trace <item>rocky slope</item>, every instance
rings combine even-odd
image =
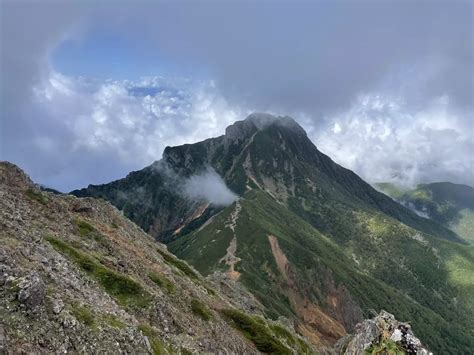
[[[42,192],[18,167],[2,161],[0,170],[0,353],[152,353],[156,354],[197,352],[224,353],[256,353],[260,351],[286,353],[309,353],[313,351],[302,338],[281,323],[268,321],[259,316],[262,305],[244,290],[240,289],[217,273],[207,280],[184,262],[175,257],[106,201]],[[244,313],[242,307],[253,314]]]
[[[167,242],[171,251],[189,262],[205,275],[211,275],[216,271],[225,272],[234,283],[243,285],[259,300],[267,317],[285,316],[295,322],[298,330],[318,346],[331,346],[342,336],[355,330],[355,325],[374,310],[386,309],[400,319],[412,322],[414,331],[434,350],[444,353],[466,352],[472,349],[474,309],[472,301],[474,260],[474,251],[454,232],[433,221],[421,217],[374,189],[352,172],[338,165],[317,149],[300,126],[290,118],[255,114],[228,127],[225,135],[194,144],[166,148],[162,160],[121,180],[72,192],[76,195],[101,197],[110,201],[157,239]],[[190,198],[181,192],[185,181],[212,168],[240,199],[228,206],[215,206],[205,199]]]

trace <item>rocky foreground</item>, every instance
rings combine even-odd
[[[361,354],[368,350],[377,353],[396,351],[400,353],[428,353],[413,334],[407,324],[399,323],[388,313],[382,313],[373,320],[367,320],[356,327],[357,333],[339,340],[335,349],[318,349],[295,333],[291,324],[283,319],[277,322],[268,320],[262,316],[261,305],[236,282],[217,273],[205,279],[186,263],[176,258],[106,201],[89,198],[78,198],[68,195],[57,195],[42,191],[15,165],[2,161],[0,170],[0,353],[151,353],[155,354],[186,353],[331,353]]]

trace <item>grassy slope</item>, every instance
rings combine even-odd
[[[391,183],[380,183],[376,184],[377,188],[391,197],[403,203],[412,209],[427,215],[433,220],[452,230],[469,243],[474,244],[474,189],[469,186],[444,182],[440,183],[422,184],[413,189],[405,189]]]
[[[291,317],[294,313],[279,280],[280,276],[266,237],[271,234],[277,237],[280,245],[296,272],[298,284],[316,305],[327,309],[324,280],[328,273],[339,283],[344,284],[367,315],[370,309],[378,310],[385,309],[395,314],[398,319],[412,322],[415,332],[435,350],[442,352],[465,351],[470,348],[468,331],[473,326],[461,312],[470,308],[467,295],[472,294],[473,281],[469,273],[473,266],[472,249],[456,243],[430,238],[430,244],[413,239],[413,235],[425,238],[413,230],[383,215],[376,216],[361,214],[354,229],[354,240],[343,249],[317,231],[309,224],[277,203],[264,192],[251,191],[241,200],[242,208],[236,227],[237,241],[237,256],[243,260],[235,266],[241,274],[241,280],[262,302],[271,316],[283,314]],[[170,249],[205,274],[226,267],[218,261],[224,255],[232,237],[231,229],[225,227],[225,223],[234,206],[225,210],[203,229],[181,238],[169,245]]]
[[[463,209],[458,212],[458,217],[456,220],[449,223],[448,227],[454,231],[468,242],[471,244],[474,244],[474,210],[468,209]]]

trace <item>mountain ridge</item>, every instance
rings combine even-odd
[[[294,120],[264,116],[261,124],[254,124],[260,115],[252,116],[226,129],[226,135],[192,144],[166,148],[162,160],[122,180],[73,192],[79,196],[101,197],[109,200],[158,240],[168,243],[170,250],[189,262],[206,275],[218,270],[236,278],[264,304],[266,315],[275,317],[282,314],[297,321],[299,330],[318,344],[331,345],[341,332],[351,332],[355,323],[368,316],[369,308],[386,309],[400,319],[409,319],[412,315],[415,328],[434,350],[449,352],[454,341],[462,349],[468,349],[473,338],[469,316],[473,314],[469,295],[474,283],[468,272],[473,269],[473,252],[457,234],[435,222],[421,217],[374,189],[351,171],[336,164],[327,156],[320,152]],[[213,206],[203,199],[189,199],[180,192],[181,181],[200,174],[209,168],[213,169],[240,199],[229,206]],[[440,333],[449,334],[450,342],[439,342]],[[353,313],[355,318],[345,321],[340,315]],[[277,264],[286,259],[285,268]]]
[[[125,178],[114,181],[112,185],[117,185],[136,176],[139,181],[144,175],[154,172],[148,177],[154,185],[164,184],[163,180],[169,180],[168,172],[162,173],[158,167],[163,164],[175,174],[186,177],[201,172],[210,166],[223,177],[229,188],[239,195],[245,192],[247,188],[247,182],[251,185],[265,185],[261,177],[254,173],[249,165],[248,155],[244,157],[258,132],[267,132],[272,125],[283,130],[272,130],[277,139],[263,142],[276,147],[281,134],[289,134],[290,141],[288,145],[297,152],[292,153],[306,155],[306,159],[312,164],[320,167],[328,178],[335,181],[344,188],[356,184],[350,192],[365,199],[378,208],[385,208],[384,212],[393,213],[397,219],[401,219],[404,223],[427,226],[428,231],[438,230],[440,226],[434,227],[414,214],[394,203],[383,194],[378,192],[351,171],[336,164],[327,156],[317,150],[316,146],[310,141],[302,127],[289,117],[276,117],[266,114],[252,114],[244,120],[235,122],[226,129],[226,135],[207,139],[197,143],[165,148],[162,159],[141,170],[129,173]],[[121,209],[127,210],[115,198],[106,193],[102,195],[100,189],[111,184],[91,185],[87,188],[70,192],[78,196],[88,196],[103,197],[110,200]],[[456,234],[444,228],[442,237],[457,240]],[[264,156],[266,164],[271,163],[275,164],[272,157]],[[149,232],[150,225],[138,222],[141,227]],[[263,186],[269,190],[275,186]],[[129,215],[130,219],[135,220],[134,216]],[[263,124],[254,124],[262,120]],[[159,235],[150,233],[159,239]],[[178,201],[180,196],[173,196]],[[287,189],[284,185],[280,190]],[[291,133],[297,132],[296,136]],[[171,180],[176,178],[172,175]],[[156,176],[154,180],[151,175]]]
[[[409,324],[399,322],[389,313],[382,311],[374,318],[359,324],[356,332],[338,340],[335,348],[319,347],[315,349],[308,345],[305,339],[294,332],[291,322],[282,318],[275,322],[262,317],[261,306],[247,291],[216,273],[205,279],[185,263],[169,254],[164,246],[156,243],[106,201],[87,198],[81,198],[45,191],[33,183],[26,174],[13,164],[0,161],[0,204],[2,212],[0,217],[2,244],[0,248],[0,352],[10,353],[25,352],[43,353],[60,352],[127,352],[157,354],[183,354],[207,352],[271,353],[288,354],[337,353],[350,355],[372,349],[395,348],[401,351],[415,350],[423,354],[430,354],[414,335]],[[270,238],[277,254],[282,252],[276,240]],[[282,263],[282,273],[291,277]]]
[[[315,352],[305,341],[284,324],[267,320],[261,316],[260,305],[252,296],[215,276],[215,281],[205,279],[191,267],[168,252],[165,246],[157,243],[106,201],[44,192],[37,186],[15,164],[0,162],[1,229],[0,262],[0,350],[7,353],[30,352],[38,353],[69,352],[101,353],[118,352],[158,354],[209,352],[259,353],[263,349],[286,354]],[[242,329],[232,323],[239,317],[260,325],[254,339],[248,339]],[[227,295],[238,291],[239,300]],[[246,304],[246,311],[238,304]],[[252,322],[249,327],[257,328]]]

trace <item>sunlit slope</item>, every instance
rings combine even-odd
[[[472,281],[467,270],[472,270],[472,255],[463,255],[470,250],[461,245],[426,236],[383,215],[358,215],[359,224],[354,230],[354,240],[343,248],[320,233],[308,223],[284,207],[265,192],[254,190],[245,194],[243,198],[217,215],[200,229],[178,239],[169,245],[170,250],[189,262],[205,275],[217,270],[227,271],[229,276],[239,280],[251,290],[265,306],[269,315],[276,317],[281,314],[298,319],[300,330],[329,342],[339,334],[350,330],[359,319],[373,310],[385,309],[395,314],[398,318],[412,322],[415,331],[435,350],[448,352],[454,347],[461,351],[470,348],[472,324],[469,320],[468,292],[472,290]],[[325,322],[317,322],[318,317]]]
[[[450,182],[438,182],[440,183],[421,184],[413,189],[403,188],[390,183],[382,183],[376,184],[376,187],[385,193],[422,216],[426,217],[454,231],[461,237],[470,243],[474,243],[474,188],[466,185],[449,183]]]

